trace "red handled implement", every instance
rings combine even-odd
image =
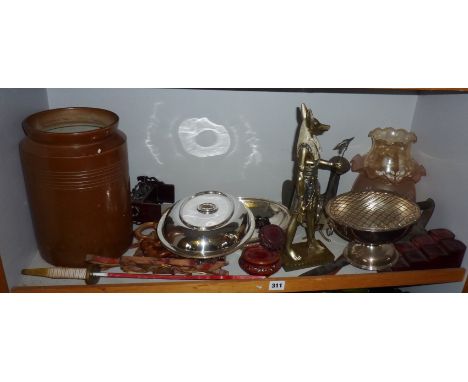
[[[88,284],[95,284],[99,281],[100,277],[113,278],[144,279],[179,280],[187,281],[190,280],[243,280],[262,279],[266,277],[262,276],[242,275],[183,275],[161,274],[148,274],[126,273],[102,272],[99,271],[99,267],[93,266],[86,268],[73,268],[59,267],[45,268],[23,269],[21,274],[26,275],[44,277],[55,279],[75,279],[84,280]]]

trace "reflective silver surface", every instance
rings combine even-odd
[[[375,245],[369,244],[349,243],[343,253],[344,256],[349,263],[359,268],[374,271],[385,269],[392,266],[398,261],[399,255],[393,244],[385,244]]]
[[[387,268],[395,264],[398,259],[398,253],[391,242],[395,242],[405,235],[414,223],[419,219],[421,212],[417,204],[391,192],[377,191],[364,191],[362,192],[349,192],[338,196],[330,200],[326,205],[325,210],[336,233],[350,242],[343,252],[346,259],[353,265],[359,268],[370,270],[378,270]]]
[[[334,220],[337,224],[344,225],[355,230],[370,232],[387,232],[401,229],[413,224],[419,219],[421,212],[418,206],[414,203],[400,196],[390,192],[378,191],[365,191],[361,192],[350,192],[342,194],[330,200],[326,207],[326,212],[328,216]]]
[[[289,210],[287,207],[280,203],[269,200],[256,198],[242,197],[237,198],[250,210],[255,218],[260,217],[269,219],[270,224],[274,224],[277,225],[284,230],[287,228],[290,216]],[[249,241],[249,243],[255,242],[259,240],[258,235],[258,229],[255,229],[253,234]]]
[[[233,196],[217,191],[204,191],[177,201],[162,217],[157,228],[159,238],[164,246],[173,253],[185,257],[203,259],[224,256],[235,251],[244,245],[251,237],[255,228],[254,216],[250,210],[245,207],[243,203]]]

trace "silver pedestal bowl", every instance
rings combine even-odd
[[[382,191],[364,191],[362,192],[348,192],[331,199],[325,207],[325,211],[335,232],[344,239],[350,242],[343,252],[344,256],[352,265],[362,269],[373,270],[380,270],[390,267],[397,262],[399,254],[392,243],[402,238],[416,221],[420,218],[421,212],[417,204],[394,193]]]

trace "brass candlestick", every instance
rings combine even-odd
[[[305,104],[301,104],[301,113],[302,119],[296,149],[296,158],[295,167],[296,173],[295,190],[291,208],[291,217],[286,232],[286,243],[282,258],[283,267],[285,271],[289,271],[327,264],[333,262],[334,256],[324,244],[315,238],[315,232],[318,227],[322,206],[327,200],[336,194],[340,175],[348,171],[350,167],[349,163],[343,156],[349,143],[353,138],[345,140],[335,147],[341,155],[333,157],[329,162],[320,158],[320,145],[317,136],[329,130],[330,126],[319,122],[313,115],[311,110],[307,108]],[[320,193],[320,185],[318,179],[318,168],[331,171],[331,175],[328,183],[327,190],[323,196]],[[299,225],[305,225],[307,241],[293,244],[297,229]]]

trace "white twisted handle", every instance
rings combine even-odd
[[[87,274],[87,268],[78,268],[56,267],[52,268],[47,268],[25,269],[22,270],[22,274],[26,275],[46,277],[54,279],[75,279],[86,280]]]

